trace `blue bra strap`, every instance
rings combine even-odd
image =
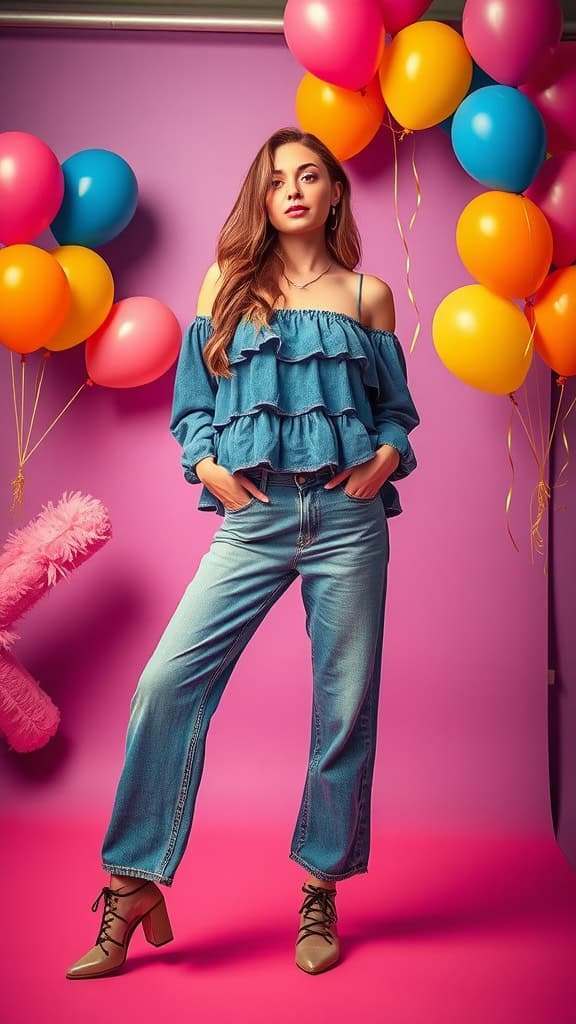
[[[359,276],[358,302],[358,309],[357,318],[361,323],[361,298],[363,278],[364,274],[363,276],[362,272]]]

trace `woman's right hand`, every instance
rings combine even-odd
[[[232,511],[236,511],[249,503],[249,495],[253,495],[260,500],[269,503],[269,498],[254,482],[239,472],[232,474],[224,467],[217,464],[212,455],[198,461],[195,468],[196,474],[202,482],[222,503],[224,507]]]

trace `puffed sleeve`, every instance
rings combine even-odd
[[[202,351],[211,331],[211,319],[206,316],[197,316],[190,326],[185,330],[176,370],[170,426],[170,431],[183,449],[181,460],[185,479],[191,483],[202,483],[195,471],[195,466],[203,457],[216,455],[215,432],[212,425],[219,379],[210,374],[203,360]]]
[[[388,478],[393,481],[404,478],[416,468],[418,463],[407,435],[421,422],[407,384],[407,370],[405,357],[399,341],[394,333],[386,331],[374,331],[376,363],[379,388],[378,398],[372,400],[375,426],[378,432],[378,446],[385,444],[395,447],[400,452],[400,462],[397,468]]]

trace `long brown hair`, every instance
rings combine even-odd
[[[313,150],[325,164],[332,182],[341,182],[342,194],[337,209],[337,223],[334,229],[329,228],[330,216],[326,225],[326,244],[329,252],[339,264],[351,270],[361,261],[360,236],[351,209],[351,190],[349,180],[340,163],[316,135],[290,127],[276,131],[261,147],[249,168],[235,203],[221,230],[217,247],[217,260],[221,274],[221,283],[212,309],[212,333],[204,348],[204,361],[212,375],[232,377],[225,349],[241,318],[245,317],[258,325],[268,324],[276,302],[281,293],[278,282],[284,263],[274,250],[278,233],[269,220],[266,207],[266,198],[271,182],[276,148],[287,143],[299,142]]]

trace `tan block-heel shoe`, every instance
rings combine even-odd
[[[148,881],[127,892],[122,892],[123,886],[119,889],[103,888],[91,908],[93,912],[97,911],[100,900],[104,896],[104,910],[99,934],[95,946],[67,970],[66,978],[79,979],[99,977],[110,974],[123,966],[126,958],[129,942],[136,927],[141,923],[148,942],[155,946],[160,946],[172,940],[173,936],[163,895],[154,882]],[[117,912],[120,904],[122,913]]]
[[[336,890],[316,886],[306,882],[302,887],[302,891],[308,895],[299,909],[301,916],[301,924],[296,945],[296,964],[306,972],[316,974],[334,966],[340,957],[340,948],[336,924],[337,918],[334,902]]]

